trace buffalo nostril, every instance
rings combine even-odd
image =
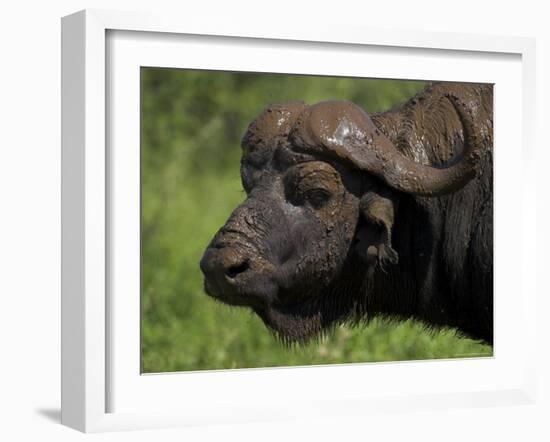
[[[245,272],[249,267],[249,263],[246,261],[239,264],[230,266],[226,271],[226,275],[231,279],[235,278],[238,274]]]

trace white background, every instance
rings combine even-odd
[[[426,1],[356,2],[307,2],[315,6],[315,11],[295,1],[259,2],[231,1],[173,2],[182,5],[179,9],[167,1],[68,1],[34,2],[22,0],[0,8],[0,53],[2,64],[0,71],[0,187],[2,206],[0,221],[0,438],[4,440],[80,440],[89,437],[99,440],[291,440],[332,440],[336,439],[393,440],[549,440],[550,434],[547,422],[550,411],[549,321],[543,320],[550,309],[548,298],[539,296],[540,359],[539,364],[539,406],[531,406],[375,415],[359,421],[341,418],[327,421],[290,422],[176,430],[161,430],[86,436],[59,425],[60,292],[60,17],[85,7],[161,11],[164,7],[179,14],[209,14],[231,20],[235,15],[261,21],[303,18],[309,22],[365,25],[377,27],[532,36],[538,37],[538,55],[539,200],[542,204],[549,186],[542,183],[542,177],[548,176],[542,165],[550,160],[542,131],[547,129],[549,114],[542,101],[550,99],[546,79],[550,79],[550,35],[544,3],[525,0],[508,9],[502,2],[459,1],[446,4]],[[548,246],[548,235],[541,229],[549,222],[547,209],[540,204],[538,258],[541,276],[545,274],[543,248]],[[539,292],[548,294],[548,284],[539,280]]]

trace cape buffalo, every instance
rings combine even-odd
[[[303,342],[334,325],[347,321],[358,322],[377,316],[419,319],[431,326],[456,326],[465,335],[493,343],[493,199],[492,195],[493,85],[442,83],[432,85],[400,107],[387,112],[369,115],[349,101],[325,101],[310,106],[298,101],[271,105],[250,124],[242,142],[241,178],[248,198],[236,208],[206,249],[200,265],[205,277],[205,292],[224,303],[252,308],[268,326],[285,340]]]

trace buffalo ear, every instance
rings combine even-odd
[[[398,253],[392,248],[391,241],[392,230],[397,209],[397,195],[391,190],[385,186],[369,190],[361,197],[359,207],[363,222],[357,234],[356,250],[359,255],[367,264],[370,269],[374,269],[378,264],[383,270],[387,264],[397,264],[398,260]]]

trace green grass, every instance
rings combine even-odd
[[[453,330],[430,332],[422,324],[412,321],[398,323],[373,320],[368,326],[353,328],[342,326],[329,335],[308,345],[287,347],[277,341],[256,316],[247,310],[223,305],[206,296],[202,288],[202,277],[198,264],[204,250],[212,236],[224,223],[231,212],[244,198],[239,174],[240,140],[249,122],[269,103],[297,99],[312,102],[333,98],[352,100],[370,111],[385,110],[411,96],[424,86],[421,82],[339,79],[316,77],[264,75],[153,69],[142,69],[142,317],[141,322],[142,372],[152,372],[401,360],[491,355],[492,347],[457,336]]]

